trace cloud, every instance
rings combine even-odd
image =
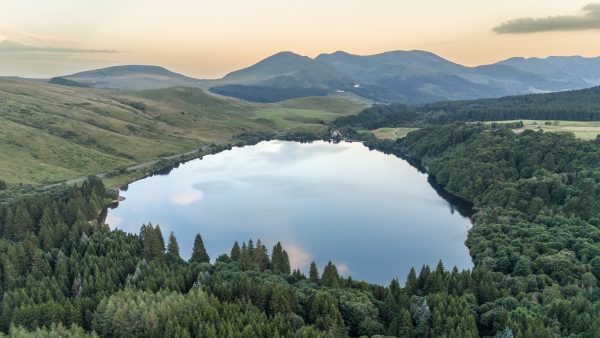
[[[91,49],[75,48],[56,46],[37,46],[25,44],[8,40],[5,37],[0,35],[0,53],[25,53],[23,52],[32,53],[38,52],[41,53],[53,53],[72,54],[101,53],[105,54],[114,53],[119,53],[115,50]]]
[[[293,269],[302,269],[306,268],[310,265],[311,261],[311,257],[310,253],[306,251],[302,248],[296,245],[292,244],[285,243],[284,245],[285,249],[288,253],[290,261],[290,264]]]
[[[335,263],[336,267],[339,274],[346,277],[352,274],[352,271],[346,263],[336,262]]]
[[[113,212],[109,212],[107,215],[105,222],[113,229],[122,226],[124,223],[124,219],[120,216],[117,215]]]
[[[578,31],[585,30],[600,29],[600,3],[595,3],[584,6],[580,15],[572,15],[552,16],[544,18],[519,18],[507,21],[493,28],[493,31],[499,34],[520,34],[541,32],[562,31]]]
[[[190,191],[192,192],[183,193],[176,195],[172,196],[170,200],[171,203],[173,204],[185,206],[192,204],[197,201],[201,199],[203,197],[203,193],[200,191]]]

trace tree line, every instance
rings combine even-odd
[[[398,104],[375,105],[364,110],[357,115],[342,117],[332,123],[337,128],[374,129],[385,127],[421,127],[446,124],[460,121],[465,122],[515,120],[525,119],[546,120],[600,121],[600,86],[595,88],[555,93],[535,94],[486,99],[455,101],[444,101],[418,106],[410,106]]]
[[[577,140],[573,136],[529,131],[517,135],[508,129],[481,124],[457,124],[424,128],[399,141],[365,139],[367,146],[387,152],[416,159],[447,190],[474,203],[478,209],[467,242],[476,267],[472,270],[447,269],[441,261],[434,267],[424,266],[410,271],[405,281],[393,280],[386,287],[342,276],[331,261],[321,271],[313,261],[307,275],[291,266],[286,248],[279,242],[269,251],[260,239],[233,243],[231,251],[210,260],[201,235],[196,235],[190,260],[182,260],[175,234],[164,236],[159,225],[143,224],[138,235],[110,229],[98,219],[104,206],[110,199],[100,179],[92,177],[78,186],[66,187],[59,193],[28,195],[0,205],[0,292],[0,330],[6,334],[47,336],[158,337],[350,337],[383,335],[402,337],[537,337],[569,336],[594,337],[600,335],[600,290],[596,284],[600,274],[600,143]]]

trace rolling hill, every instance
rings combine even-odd
[[[327,127],[322,123],[331,121],[340,116],[357,113],[368,105],[364,103],[343,97],[307,98],[282,102],[275,104],[255,104],[234,99],[217,97],[197,88],[181,87],[135,91],[119,91],[56,85],[20,80],[0,80],[0,163],[0,178],[10,183],[46,184],[112,170],[119,167],[133,165],[168,156],[184,153],[210,143],[227,143],[233,135],[250,131],[324,131]]]
[[[600,58],[564,57],[551,57],[544,59],[515,58],[488,65],[469,67],[452,62],[430,52],[417,51],[395,51],[372,55],[362,56],[339,51],[331,54],[322,54],[313,59],[288,52],[278,53],[252,66],[229,74],[222,79],[204,83],[211,91],[222,95],[236,97],[251,101],[273,102],[294,97],[325,95],[332,92],[346,91],[375,101],[417,104],[447,100],[461,100],[499,97],[522,94],[552,92],[587,88],[600,83]]]
[[[387,127],[420,127],[430,125],[445,124],[460,121],[504,121],[523,120],[600,121],[600,86],[586,89],[553,93],[533,94],[474,100],[444,101],[418,106],[410,106],[397,104],[389,105],[376,105],[366,109],[358,115],[342,117],[333,123],[339,127],[349,126],[364,129],[375,129]]]
[[[68,75],[53,79],[53,83],[64,85],[133,90],[165,88],[175,86],[198,87],[219,95],[233,97],[254,102],[277,102],[295,98],[314,96],[325,96],[333,93],[348,92],[377,102],[392,103],[419,104],[449,100],[465,100],[535,93],[555,92],[588,88],[600,84],[600,58],[568,57],[528,58],[513,58],[487,65],[468,67],[450,61],[430,52],[414,50],[410,51],[394,51],[371,55],[355,55],[340,51],[311,58],[288,52],[280,52],[246,68],[232,72],[220,79],[212,80],[198,80],[155,66],[119,66]]]
[[[178,86],[199,87],[199,80],[188,77],[168,70],[162,67],[143,65],[124,65],[82,72],[51,79],[55,84],[72,85],[81,84],[81,86],[100,88],[132,90],[157,89]],[[64,83],[64,80],[72,81],[72,83]]]
[[[574,75],[567,79],[555,76],[549,70],[545,72],[529,72],[526,66],[516,67],[503,63],[474,67],[468,67],[457,64],[426,51],[394,51],[375,55],[361,56],[340,52],[319,55],[316,59],[349,75],[356,81],[352,92],[373,99],[387,102],[420,103],[444,100],[458,100],[502,96],[538,92],[548,92],[589,87],[591,85]],[[596,66],[600,71],[600,61]]]
[[[552,56],[545,58],[525,58],[519,57],[511,58],[500,62],[497,64],[506,65],[525,71],[537,74],[542,74],[547,77],[552,77],[560,81],[576,83],[578,82],[585,86],[596,86],[600,85],[600,57],[590,58],[586,58],[579,56],[557,57]]]
[[[224,77],[209,84],[211,92],[257,102],[275,102],[293,98],[311,96],[324,96],[334,91],[348,88],[352,86],[353,80],[343,73],[331,67],[316,60],[289,52],[281,52],[265,59],[250,67],[230,73]]]

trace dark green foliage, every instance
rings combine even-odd
[[[6,190],[7,188],[8,187],[6,182],[1,178],[0,179],[0,190]]]
[[[263,271],[270,268],[271,264],[267,249],[262,243],[260,239],[258,239],[255,250],[254,251],[254,260],[255,262],[258,267],[259,271]],[[289,269],[286,273],[290,273]]]
[[[192,253],[190,260],[190,262],[207,263],[211,262],[208,254],[204,246],[204,244],[202,238],[200,234],[197,234],[195,238]]]
[[[142,225],[140,232],[140,237],[142,241],[143,245],[143,257],[148,260],[150,260],[162,258],[165,251],[164,242],[160,228],[157,224],[154,228],[150,222],[148,225]]]
[[[90,86],[86,84],[67,79],[63,77],[54,77],[49,80],[48,83],[53,84],[67,86],[76,87],[89,88]]]
[[[297,98],[312,96],[326,96],[329,92],[329,90],[317,88],[304,88],[300,87],[288,88],[280,88],[263,86],[233,85],[226,85],[211,87],[210,91],[217,94],[238,98],[248,101],[268,103],[269,102],[277,102]]]
[[[312,262],[311,262],[309,270],[309,280],[314,283],[318,283],[319,281],[319,274],[318,269],[314,261]]]
[[[167,254],[171,255],[171,256],[176,258],[180,258],[180,250],[179,245],[175,236],[174,232],[171,231],[169,238],[167,249]]]
[[[290,263],[288,254],[283,248],[279,241],[274,247],[272,251],[272,257],[271,255],[272,264],[272,268],[274,272],[284,273],[285,274],[289,274],[291,271]]]
[[[595,337],[600,335],[600,246],[600,188],[600,143],[580,141],[566,135],[525,132],[517,136],[512,131],[472,123],[419,130],[400,141],[370,141],[369,145],[392,153],[409,155],[419,160],[448,190],[475,203],[479,209],[467,241],[475,264],[474,271],[445,268],[441,261],[433,269],[426,265],[418,271],[411,269],[403,286],[396,278],[386,287],[341,277],[333,263],[328,262],[320,279],[315,263],[310,266],[308,280],[297,270],[290,274],[289,257],[280,242],[275,245],[270,258],[261,239],[234,245],[230,257],[223,255],[211,264],[199,234],[194,245],[198,264],[178,260],[179,246],[172,233],[166,248],[159,226],[143,224],[139,236],[111,230],[97,221],[106,192],[100,180],[92,178],[79,187],[66,188],[60,193],[35,194],[0,205],[0,295],[0,330],[13,336],[72,337],[84,336],[93,330],[101,336],[256,337],[334,337],[387,335],[405,337],[549,337],[566,336]]]
[[[325,267],[323,271],[323,274],[321,280],[322,285],[330,287],[337,287],[339,284],[340,279],[336,266],[330,261]]]
[[[429,125],[440,125],[460,121],[491,121],[529,119],[551,120],[600,121],[600,86],[588,89],[553,93],[513,96],[498,98],[461,101],[445,101],[419,106],[410,106],[394,104],[390,105],[375,105],[362,111],[357,115],[338,118],[333,124],[337,127],[352,127],[360,129],[375,129],[383,127],[409,127],[414,126],[421,127]]]
[[[232,260],[237,261],[240,259],[240,249],[239,245],[237,241],[235,241],[235,242],[230,253],[230,256]]]
[[[476,267],[467,281],[454,269],[448,281],[448,272],[440,265],[432,272],[426,265],[417,277],[411,270],[405,289],[412,294],[444,293],[459,294],[470,292],[478,303],[476,325],[479,335],[502,335],[507,326],[515,336],[526,337],[578,334],[597,335],[600,321],[595,319],[598,315],[597,280],[600,267],[599,221],[600,205],[600,145],[595,142],[577,140],[569,135],[526,131],[518,135],[508,129],[480,124],[455,124],[446,126],[425,128],[410,134],[404,139],[396,141],[368,141],[369,146],[416,159],[446,190],[475,203],[480,210],[474,217],[474,225],[469,234],[467,242]],[[581,324],[588,319],[576,315],[577,311],[589,311],[593,313],[590,325]],[[528,295],[543,294],[545,300],[538,305],[529,302]],[[433,305],[431,311],[431,323],[435,326],[436,318],[444,318],[448,315],[442,311],[438,316]],[[552,321],[558,321],[559,328],[547,324]],[[462,332],[473,323],[465,323]],[[574,310],[582,306],[590,310]]]

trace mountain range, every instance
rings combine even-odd
[[[175,86],[198,87],[218,94],[256,102],[275,102],[299,97],[324,96],[332,93],[347,92],[378,102],[390,102],[416,104],[447,100],[462,100],[581,89],[600,85],[600,57],[588,58],[577,56],[556,56],[545,58],[512,58],[492,64],[472,67],[457,64],[427,51],[395,51],[365,56],[351,54],[341,51],[330,54],[322,54],[313,59],[290,52],[279,52],[249,67],[229,73],[221,79],[209,80],[194,79],[156,66],[121,66],[83,72],[51,79],[56,84],[132,90],[165,88]]]

